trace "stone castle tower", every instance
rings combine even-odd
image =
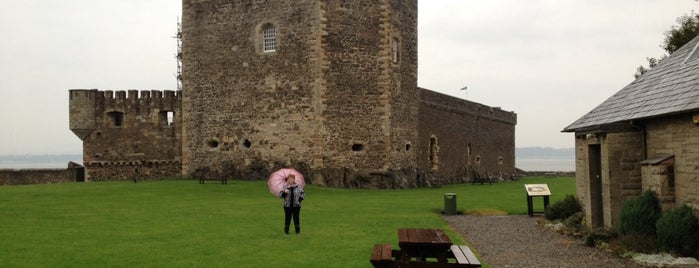
[[[272,170],[289,165],[301,170],[312,184],[342,187],[375,188],[400,188],[469,181],[473,174],[505,176],[514,172],[514,133],[516,114],[417,87],[417,0],[236,0],[182,0],[182,91],[146,94],[118,91],[116,99],[111,91],[71,90],[70,108],[71,128],[84,142],[84,159],[88,180],[127,178],[135,168],[150,164],[150,169],[142,169],[141,176],[154,178],[211,176],[250,179],[265,179]],[[171,116],[171,123],[161,125],[163,113]]]
[[[181,163],[181,100],[175,91],[106,91],[74,89],[69,91],[70,128],[83,142],[83,161],[86,173],[86,178],[94,180],[107,179],[130,179],[138,175],[147,178],[157,178],[179,176]]]
[[[411,145],[417,138],[417,1],[393,0],[371,1],[329,1],[319,0],[261,1],[183,0],[183,164],[183,173],[188,174],[205,167],[221,170],[232,167],[235,175],[264,175],[271,169],[284,165],[290,165],[310,171],[317,181],[334,184],[332,177],[345,176],[345,170],[380,172],[415,167],[416,157]]]

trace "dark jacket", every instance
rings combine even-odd
[[[301,206],[301,202],[305,199],[305,193],[301,186],[296,185],[292,187],[285,185],[284,189],[289,189],[290,191],[289,193],[285,193],[283,189],[281,192],[280,190],[279,197],[284,199],[284,207],[296,207],[300,207]]]

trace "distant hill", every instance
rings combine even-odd
[[[575,148],[562,148],[540,147],[522,147],[520,148],[515,148],[515,155],[517,159],[575,159]]]

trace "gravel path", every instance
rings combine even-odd
[[[443,216],[454,230],[462,235],[480,255],[483,261],[487,263],[492,267],[644,267],[630,260],[621,258],[597,248],[587,247],[580,241],[568,238],[551,230],[546,229],[538,224],[535,217],[524,216],[476,216],[456,215],[458,216]]]

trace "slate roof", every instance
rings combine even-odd
[[[563,132],[603,131],[607,127],[635,120],[659,117],[676,114],[699,111],[699,58],[699,35],[688,43],[660,62],[653,68],[625,87],[598,106],[564,129]]]

